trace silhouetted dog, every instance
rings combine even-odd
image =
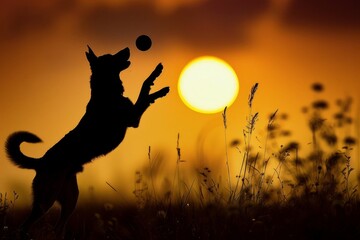
[[[30,132],[17,132],[10,135],[6,143],[6,151],[12,162],[21,168],[32,169],[36,170],[36,175],[33,181],[33,207],[30,216],[22,226],[22,232],[27,232],[33,223],[43,216],[57,200],[61,205],[61,215],[55,229],[58,234],[63,234],[66,223],[75,208],[79,192],[77,184],[76,174],[83,170],[83,164],[90,162],[94,158],[104,155],[115,149],[122,141],[128,127],[138,127],[141,116],[149,106],[157,99],[166,95],[170,91],[168,86],[150,95],[150,87],[161,73],[163,68],[160,63],[143,84],[138,98],[135,104],[123,96],[124,88],[119,76],[120,72],[128,68],[130,64],[130,49],[126,48],[113,55],[109,54],[97,57],[89,46],[86,54],[92,73],[90,82],[91,88],[91,98],[87,106],[85,114],[76,127],[45,153],[43,157],[37,159],[26,156],[19,150],[21,142],[36,143],[41,142],[40,138]]]

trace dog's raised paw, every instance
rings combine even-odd
[[[163,97],[167,95],[168,92],[169,94],[170,88],[171,87],[165,87],[160,90],[158,91],[161,92],[162,96],[160,97]]]
[[[150,103],[154,103],[155,100],[162,97],[166,96],[167,94],[170,90],[170,88],[169,87],[165,87],[160,90],[149,95],[150,99]]]

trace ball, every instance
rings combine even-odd
[[[136,40],[136,46],[139,50],[144,51],[145,51],[149,50],[152,44],[152,42],[149,36],[145,35],[140,35]]]

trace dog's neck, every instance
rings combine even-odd
[[[121,80],[119,76],[119,75],[106,76],[102,76],[101,78],[96,74],[92,74],[90,78],[91,96],[94,97],[98,97],[105,98],[115,96],[113,97],[119,96],[123,96],[124,90],[124,88]]]

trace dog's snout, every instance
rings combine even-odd
[[[120,58],[120,59],[124,59],[125,60],[129,59],[130,55],[130,49],[127,47],[115,54],[115,56],[116,56]]]
[[[130,56],[130,50],[128,47],[122,50],[124,51],[124,56],[127,58],[131,57]]]

